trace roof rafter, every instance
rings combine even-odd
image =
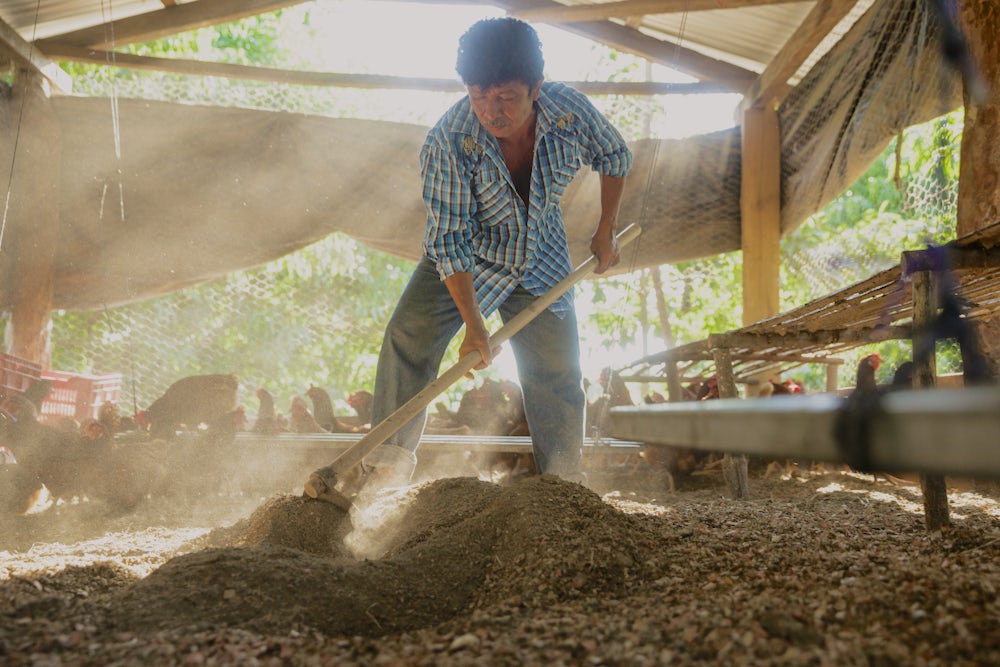
[[[637,16],[719,10],[797,2],[801,0],[725,0],[724,4],[716,0],[620,0],[618,1],[581,5],[557,5],[542,7],[531,7],[511,12],[511,15],[526,21],[553,23],[599,21],[611,18],[624,18]]]
[[[743,103],[744,108],[772,104],[777,108],[791,89],[787,82],[832,30],[851,12],[859,0],[818,0],[799,28],[784,45],[746,92]]]
[[[55,63],[46,58],[44,54],[30,43],[26,41],[11,27],[5,22],[0,19],[0,51],[5,51],[21,66],[36,72],[45,79],[56,89],[60,91],[68,91],[72,89],[72,81],[70,76],[66,73]]]

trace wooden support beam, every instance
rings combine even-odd
[[[10,353],[17,357],[49,367],[49,335],[53,297],[56,255],[60,238],[60,214],[59,210],[61,123],[38,76],[29,76],[15,82],[13,99],[6,101],[14,108],[21,108],[23,117],[31,120],[23,125],[17,142],[10,145],[11,158],[6,164],[13,169],[10,185],[7,227],[10,237],[4,241],[3,252],[9,252],[13,259],[10,286],[10,327],[12,331]]]
[[[770,108],[744,110],[741,137],[741,225],[743,308],[742,319],[744,326],[779,313],[781,159],[780,132],[777,112]]]
[[[858,0],[818,0],[813,8],[793,35],[783,46],[760,75],[747,90],[742,104],[744,108],[754,108],[758,107],[777,108],[791,89],[788,82],[815,49],[853,8]]]
[[[199,0],[195,2],[188,2],[90,27],[37,41],[37,45],[45,52],[47,43],[55,42],[89,48],[111,48],[148,41],[204,27],[226,23],[300,4],[306,0]],[[109,35],[113,35],[113,44],[109,44]]]
[[[749,499],[748,465],[747,455],[743,454],[726,452],[722,462],[722,470],[731,495],[734,499],[741,500]],[[713,350],[716,366],[716,376],[720,399],[733,399],[739,397],[733,373],[731,354],[727,348],[717,348]]]
[[[209,76],[286,84],[369,89],[400,89],[445,92],[464,92],[465,88],[458,79],[402,77],[398,76],[301,71],[174,58],[153,57],[85,48],[58,42],[50,42],[45,45],[47,56],[53,59],[118,67],[125,69],[168,72],[196,76]],[[589,95],[679,95],[730,92],[727,86],[707,82],[681,83],[651,82],[609,82],[595,81],[569,82],[565,83]]]
[[[901,255],[901,270],[903,275],[908,275],[924,271],[931,271],[939,269],[959,270],[1000,268],[1000,246],[989,248],[978,246],[960,247],[946,246],[930,250],[904,251]],[[944,262],[944,267],[939,265],[942,258]]]
[[[971,67],[978,71],[978,76],[964,78],[964,124],[961,142],[960,174],[957,207],[956,236],[961,237],[1000,220],[1000,189],[996,186],[1000,178],[1000,89],[1000,41],[997,37],[1000,26],[1000,15],[996,0],[965,0],[957,4],[958,19],[970,52]]]
[[[806,396],[774,396],[770,398],[721,400],[614,407],[610,411],[608,433],[615,438],[655,445],[687,447],[722,453],[735,452],[778,459],[790,458],[830,462],[843,462],[833,428],[844,399],[825,394]],[[940,389],[893,392],[883,399],[880,412],[872,418],[870,457],[873,467],[880,470],[923,471],[940,475],[1000,478],[1000,448],[996,447],[1000,424],[1000,388],[979,387],[972,389]]]
[[[708,335],[709,346],[718,347],[761,349],[780,347],[793,349],[804,344],[817,345],[849,344],[851,345],[873,343],[889,340],[911,339],[913,328],[907,325],[878,327],[865,329],[824,330],[786,334],[770,333],[754,334],[756,333],[734,332]]]
[[[511,15],[526,21],[550,23],[600,21],[610,18],[625,18],[639,16],[705,11],[781,4],[798,0],[726,0],[722,2],[718,0],[621,0],[617,1],[578,5],[551,5],[542,7],[513,10]]]
[[[922,271],[913,275],[912,286],[914,336],[914,366],[913,381],[915,389],[930,390],[936,386],[936,359],[933,343],[927,346],[928,341],[921,340],[932,328],[938,314],[938,304],[935,275],[929,271]],[[943,474],[923,471],[920,475],[920,484],[922,489],[926,527],[930,530],[938,530],[951,524],[945,480]],[[917,354],[920,349],[926,350],[926,354]]]
[[[37,74],[47,82],[52,91],[67,93],[72,90],[72,80],[69,74],[62,70],[59,65],[45,57],[42,51],[23,39],[17,32],[5,22],[0,19],[0,49],[11,57],[19,67]]]

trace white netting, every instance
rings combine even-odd
[[[194,373],[237,372],[241,378],[241,400],[252,413],[256,385],[272,386],[282,402],[314,383],[326,386],[338,401],[355,389],[370,388],[381,330],[410,266],[335,234],[314,246],[257,268],[217,278],[201,286],[117,308],[58,314],[53,335],[53,366],[67,371],[124,374],[122,405],[143,408],[177,378]],[[861,38],[833,49],[802,82],[781,111],[785,188],[783,225],[788,233],[783,244],[783,309],[825,295],[898,261],[900,251],[951,238],[957,175],[924,165],[901,171],[898,190],[890,168],[871,177],[890,184],[896,197],[862,183],[869,200],[852,203],[841,197],[818,215],[801,222],[865,170],[873,159],[895,163],[884,147],[905,128],[954,107],[954,84],[942,88],[934,26],[920,2],[878,3],[857,30],[876,30],[885,49],[860,49]],[[687,100],[661,98],[638,100],[599,95],[593,99],[640,149],[621,220],[641,222],[646,230],[636,253],[627,253],[621,270],[664,265],[666,320],[656,317],[655,290],[638,288],[639,272],[581,288],[578,299],[587,300],[584,349],[594,356],[610,352],[617,363],[661,345],[664,325],[679,344],[739,325],[738,257],[740,180],[739,129],[729,129],[685,140],[663,138]],[[430,125],[460,94],[330,88],[110,69],[75,76],[75,95],[276,111]],[[856,217],[845,215],[833,236],[816,231],[850,206],[857,206]],[[286,275],[299,270],[310,279],[290,292]],[[957,162],[957,133],[941,148]],[[331,269],[331,256],[336,262],[358,261],[347,273]],[[634,67],[619,78],[643,79],[642,68]],[[927,67],[935,74],[935,86],[921,85]],[[366,274],[368,280],[352,280],[351,272]],[[367,291],[381,284],[381,298]],[[622,306],[604,293],[620,294]]]

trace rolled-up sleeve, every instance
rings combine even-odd
[[[589,164],[594,171],[607,176],[624,177],[631,169],[633,158],[632,153],[623,137],[610,121],[594,107],[590,100],[580,95],[579,98],[583,106],[585,134],[589,151]]]
[[[472,220],[476,210],[475,199],[470,185],[466,179],[461,178],[461,169],[452,152],[433,142],[428,142],[421,151],[420,158],[423,197],[428,217],[424,240],[424,252],[436,265],[442,280],[457,272],[471,272],[476,265],[471,243],[474,231]]]

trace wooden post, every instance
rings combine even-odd
[[[1000,40],[996,39],[1000,28],[1000,11],[995,0],[965,0],[955,4],[959,9],[959,21],[978,69],[991,91],[985,102],[974,100],[966,87],[964,98],[965,116],[961,146],[960,175],[957,208],[957,236],[962,236],[1000,220],[1000,189],[996,185],[1000,180]]]
[[[744,454],[725,454],[723,459],[722,466],[723,473],[733,497],[740,500],[749,499],[748,469],[748,457]],[[716,366],[718,386],[720,399],[732,399],[739,398],[733,372],[731,354],[729,348],[714,348],[713,353]]]
[[[743,309],[742,322],[747,325],[779,313],[780,226],[780,188],[781,184],[780,133],[776,110],[769,107],[744,110],[742,130],[741,208]]]
[[[55,260],[59,236],[60,126],[41,78],[19,70],[14,86],[17,95],[24,95],[23,108],[18,118],[13,119],[13,136],[17,136],[17,151],[10,163],[13,167],[7,228],[10,237],[5,240],[3,252],[11,255],[10,305],[11,317],[11,354],[49,367],[49,329],[53,297]],[[16,97],[12,108],[17,109],[21,106]]]
[[[667,359],[666,367],[668,390],[668,399],[671,403],[683,400],[683,389],[681,383],[680,375],[678,367],[678,362],[674,359]]]
[[[926,335],[937,314],[937,299],[933,273],[929,271],[920,271],[913,274],[912,286],[914,339],[913,346],[915,351],[922,345],[931,343],[921,340],[922,336]],[[949,510],[945,476],[937,474],[920,473],[920,481],[924,499],[925,523],[928,530],[938,530],[950,524]],[[936,357],[932,346],[927,356],[914,354],[914,388],[934,388],[936,381]]]
[[[826,367],[826,392],[834,393],[838,390],[839,376],[839,364],[828,364]]]

